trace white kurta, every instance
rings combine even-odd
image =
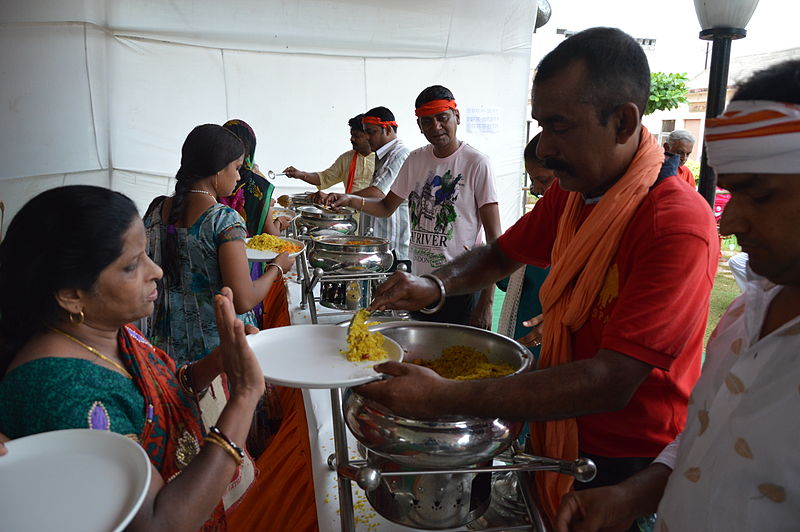
[[[759,341],[758,336],[769,304],[782,288],[763,280],[749,283],[746,292],[731,304],[709,341],[703,372],[692,393],[686,427],[680,438],[677,461],[658,510],[659,521],[654,529],[659,532],[702,531],[800,531],[800,316],[794,319]]]

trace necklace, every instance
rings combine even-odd
[[[199,193],[206,194],[206,195],[214,197],[215,196],[211,193],[205,190],[197,189],[189,189],[188,192]]]
[[[102,360],[114,366],[128,378],[133,379],[132,375],[122,366],[113,360],[99,352],[97,349],[81,341],[60,329],[51,327],[48,328],[62,335],[81,346]]]

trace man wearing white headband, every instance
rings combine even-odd
[[[677,531],[798,530],[800,512],[800,455],[797,451],[797,439],[800,434],[800,239],[796,234],[800,221],[800,60],[794,60],[760,71],[740,87],[722,117],[706,122],[706,140],[709,164],[717,171],[720,187],[730,190],[731,198],[719,224],[721,233],[736,235],[744,251],[749,253],[751,270],[764,278],[749,283],[744,294],[732,303],[709,340],[703,373],[692,392],[686,427],[651,466],[618,485],[565,495],[557,520],[557,530],[593,531],[614,527],[657,509],[659,522],[654,529]]]

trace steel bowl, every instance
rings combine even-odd
[[[344,208],[333,210],[323,208],[313,205],[304,205],[296,209],[300,216],[296,221],[297,228],[299,232],[313,236],[318,233],[332,231],[345,235],[355,234],[358,228],[357,213],[354,209]]]
[[[459,416],[446,416],[433,420],[415,419],[396,415],[385,407],[348,389],[344,398],[344,414],[346,423],[357,440],[374,453],[402,465],[425,469],[437,469],[468,466],[489,460],[506,449],[518,435],[524,422]],[[507,363],[515,368],[514,375],[527,371],[531,363],[531,352],[514,340],[486,330],[460,325],[410,321],[380,324],[371,328],[395,340],[404,348],[406,360],[438,358],[444,348],[456,345],[469,346],[485,354],[491,363]]]
[[[313,238],[312,248],[308,255],[309,264],[313,268],[320,268],[327,273],[341,273],[370,272],[379,273],[387,271],[392,266],[393,258],[387,239],[364,236],[327,235]]]

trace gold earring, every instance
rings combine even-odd
[[[84,322],[84,312],[81,310],[78,314],[73,313],[69,313],[69,319],[70,323],[76,324],[80,324]],[[78,316],[77,318],[75,317]]]

